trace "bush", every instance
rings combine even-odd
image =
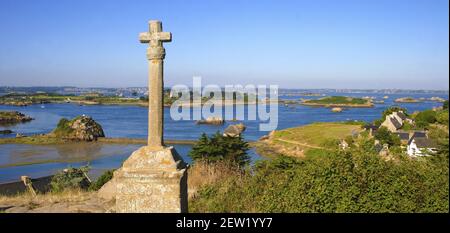
[[[85,166],[78,168],[72,168],[70,167],[59,172],[54,175],[52,179],[50,184],[52,192],[61,192],[67,189],[86,189],[89,187],[90,183],[87,177],[87,173],[89,172],[90,168],[89,166]]]
[[[231,163],[240,166],[244,166],[248,164],[251,158],[247,155],[247,151],[249,148],[248,143],[243,140],[242,137],[230,137],[224,136],[218,132],[210,137],[203,133],[199,139],[199,140],[193,147],[189,154],[194,161],[198,160],[205,161],[210,163],[220,161],[230,162]]]
[[[57,125],[56,129],[54,129],[53,133],[56,135],[60,136],[64,136],[69,134],[73,132],[73,129],[70,127],[71,121],[65,118],[61,118]]]
[[[90,185],[89,190],[97,191],[98,190],[105,184],[113,178],[113,174],[115,170],[115,169],[111,170],[108,170],[101,175],[101,176],[97,178],[97,180]]]
[[[449,192],[448,164],[436,163],[426,159],[424,161],[407,159],[400,157],[393,161],[385,161],[374,152],[361,148],[354,148],[348,151],[330,151],[327,156],[321,156],[302,159],[291,158],[282,156],[271,160],[265,160],[255,165],[253,173],[249,173],[241,177],[233,176],[223,181],[205,187],[200,190],[197,197],[192,199],[189,206],[191,212],[308,212],[331,213],[354,212],[358,213],[395,212],[449,212],[448,196]]]
[[[375,133],[374,138],[380,141],[381,144],[387,144],[390,146],[399,146],[401,143],[400,138],[396,135],[392,134],[386,127],[380,127]]]
[[[436,117],[436,121],[440,124],[442,124],[448,126],[449,124],[449,114],[448,110],[443,110],[445,111],[441,111],[437,113]]]
[[[429,126],[429,124],[432,124],[436,122],[436,115],[437,115],[436,111],[430,110],[426,110],[420,112],[415,116],[416,126],[421,128],[425,128]]]

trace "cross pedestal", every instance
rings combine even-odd
[[[121,213],[180,213],[187,212],[187,180],[186,167],[181,158],[173,147],[168,147],[162,150],[153,150],[149,147],[142,147],[133,153],[124,163],[122,167],[116,174],[118,178],[116,200],[116,212]]]

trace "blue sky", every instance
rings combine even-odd
[[[192,85],[192,76],[203,76],[203,84],[277,84],[284,88],[391,88],[414,89],[449,89],[449,4],[447,0],[355,0],[237,1],[149,1],[110,0],[106,1],[70,0],[0,0],[0,85],[27,86],[57,86],[68,85],[86,87],[123,87],[147,85],[147,74],[146,45],[138,43],[138,34],[148,29],[147,20],[158,19],[163,21],[164,30],[172,32],[174,41],[166,44],[165,79],[166,86],[177,84]]]

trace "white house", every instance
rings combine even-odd
[[[437,148],[436,144],[431,139],[420,137],[414,137],[409,140],[407,147],[407,154],[410,156],[427,156],[435,153]]]

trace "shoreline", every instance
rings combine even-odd
[[[0,145],[7,144],[15,144],[38,145],[57,145],[70,143],[83,144],[94,143],[117,144],[146,144],[148,139],[140,138],[100,138],[96,141],[89,142],[64,139],[44,136],[28,136],[30,137],[12,138],[0,138]],[[196,140],[178,140],[168,139],[164,142],[169,145],[192,145],[196,143]]]

